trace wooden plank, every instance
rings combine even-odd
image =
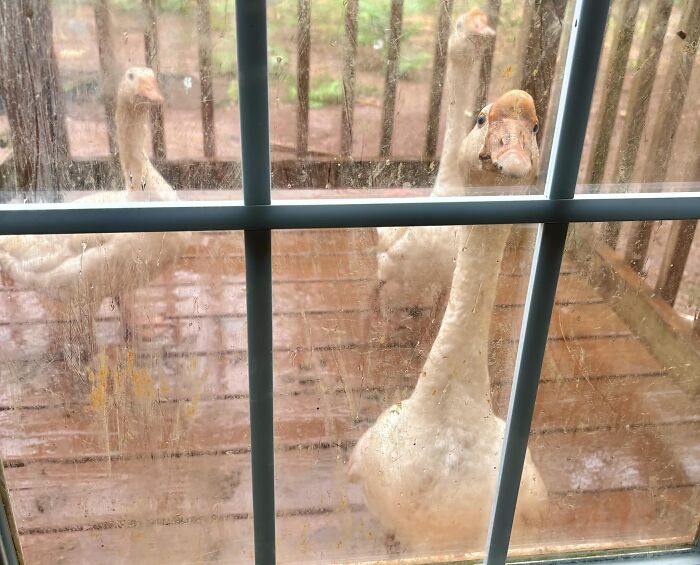
[[[350,157],[352,152],[355,92],[355,84],[357,49],[358,19],[358,0],[346,0],[344,16],[345,38],[343,46],[343,98],[341,106],[341,156]]]
[[[368,325],[369,311],[348,311],[350,312],[274,314],[275,350],[305,348],[341,348],[364,347],[376,341],[389,345],[415,345],[425,337],[430,311],[413,312],[397,311]],[[246,351],[245,320],[242,316],[190,316],[148,320],[149,313],[144,313],[145,321],[133,325],[137,335],[152,335],[149,340],[140,340],[139,352],[155,354],[163,351],[177,355],[200,355],[225,352]],[[548,336],[553,339],[609,338],[630,335],[630,331],[619,316],[607,304],[556,305]],[[0,359],[6,362],[28,361],[32,359],[44,359],[48,351],[57,350],[70,328],[69,324],[61,322],[52,324],[33,323],[0,327],[5,341],[0,344]],[[518,341],[523,307],[494,310],[490,339],[494,341]],[[122,345],[119,329],[119,320],[115,317],[96,320],[95,329],[100,347]]]
[[[301,159],[307,156],[308,150],[309,110],[310,55],[311,49],[311,0],[298,0],[298,18],[296,30],[297,40],[297,157]]]
[[[94,3],[94,11],[102,85],[102,97],[105,108],[105,114],[108,138],[109,152],[114,161],[118,165],[118,153],[116,123],[116,92],[119,78],[116,59],[114,53],[112,27],[109,10],[108,0],[99,0]]]
[[[391,151],[395,114],[396,95],[400,54],[400,46],[402,31],[403,9],[404,0],[391,0],[390,25],[387,40],[387,57],[385,78],[380,141],[380,158],[387,158],[391,155]]]
[[[5,469],[21,532],[75,530],[96,523],[172,520],[176,517],[251,516],[250,463],[248,455],[232,453],[211,456],[118,460],[80,463],[77,469],[73,464],[36,464]],[[575,494],[698,486],[700,466],[689,459],[661,458],[670,449],[665,443],[673,431],[687,440],[700,429],[695,423],[648,430],[601,431],[533,436],[531,450],[548,492],[555,500]],[[346,450],[336,449],[279,451],[276,458],[277,480],[277,509],[280,515],[311,514],[328,509],[332,511],[363,506],[362,486],[349,483],[346,474]],[[313,480],[309,480],[309,469],[313,469]]]
[[[276,393],[306,392],[322,387],[326,390],[348,391],[410,389],[414,384],[424,361],[424,352],[415,346],[389,347],[377,343],[366,349],[317,349],[304,347],[274,352],[275,388]],[[665,370],[634,337],[608,340],[549,341],[540,382],[545,383],[566,380],[592,381],[606,378],[637,377],[651,378],[665,374]],[[185,400],[197,393],[202,399],[218,397],[246,397],[248,388],[246,351],[230,351],[200,355],[166,356],[137,352],[138,365],[149,370],[159,385],[161,398],[169,400]],[[31,359],[26,362],[17,361],[3,364],[0,374],[5,385],[0,392],[0,409],[54,407],[87,402],[77,379],[60,360]],[[517,346],[511,342],[493,342],[490,349],[489,364],[492,385],[497,388],[508,386],[512,378]]]
[[[673,7],[673,0],[656,0],[650,8],[639,56],[640,66],[634,76],[626,108],[626,115],[618,148],[614,169],[616,183],[628,183],[633,175],[651,95],[670,15]],[[614,250],[617,246],[621,223],[611,222],[605,225],[605,240]]]
[[[272,184],[274,189],[307,189],[311,186],[337,188],[353,187],[357,188],[402,187],[408,183],[412,187],[420,188],[433,186],[437,169],[424,161],[375,160],[339,161],[326,159],[318,160],[306,160],[302,163],[296,160],[276,160],[272,162]],[[179,160],[158,163],[158,169],[167,181],[178,190],[240,189],[242,185],[240,162]],[[110,176],[110,166],[108,160],[72,160],[70,164],[71,179],[64,184],[74,190],[91,190],[96,186],[106,189],[113,187],[121,189],[121,178]],[[513,193],[521,189],[513,188]],[[331,192],[327,197],[334,197]]]
[[[687,35],[682,39],[675,34],[673,49],[668,65],[670,77],[665,77],[668,84],[667,93],[672,102],[661,105],[657,112],[649,145],[649,154],[644,161],[642,176],[644,180],[654,182],[663,181],[666,175],[674,139],[681,117],[683,105],[688,91],[691,74],[700,39],[700,2],[686,2],[678,27]],[[635,271],[639,273],[643,271],[654,224],[652,221],[634,222],[634,228],[627,247],[625,257]]]
[[[29,191],[44,190],[48,187],[66,187],[67,171],[66,166],[69,156],[69,143],[65,121],[65,110],[57,64],[52,38],[53,25],[50,4],[44,0],[4,1],[0,16],[0,95],[5,104],[13,149],[15,175],[18,189]]]
[[[439,128],[440,115],[447,60],[447,49],[451,23],[451,17],[453,6],[453,0],[441,0],[438,7],[438,22],[433,59],[433,64],[426,133],[426,143],[424,156],[425,160],[434,160],[436,156]]]
[[[700,487],[681,487],[673,489],[645,489],[597,493],[572,493],[564,497],[552,497],[546,523],[530,538],[515,528],[511,552],[515,555],[531,555],[535,553],[563,553],[570,551],[613,549],[643,545],[680,545],[693,539],[690,526],[694,521],[693,511],[697,504]],[[166,563],[207,561],[213,563],[252,562],[252,519],[229,516],[186,522],[182,520],[171,523],[125,525],[125,527],[25,535],[23,539],[27,556],[31,563],[54,564],[58,555],[67,562],[84,563],[118,563],[125,555],[139,563]],[[382,529],[363,508],[346,507],[329,513],[285,516],[278,518],[278,557],[285,562],[311,562],[320,556],[334,562],[387,560],[397,558],[387,553]],[[464,553],[431,554],[430,562],[452,562],[465,557]],[[476,559],[482,547],[471,547]],[[417,554],[403,553],[402,558],[408,558]]]
[[[144,41],[146,65],[153,70],[157,78],[160,76],[160,70],[158,38],[158,26],[157,22],[155,0],[143,0],[147,23],[144,32]],[[165,160],[166,156],[166,150],[164,132],[164,121],[162,108],[160,104],[153,104],[151,110],[151,133],[153,153],[156,160]]]
[[[682,281],[685,268],[693,243],[697,225],[697,220],[673,221],[661,266],[659,278],[656,284],[656,289],[664,300],[670,304],[674,304]]]
[[[588,183],[596,185],[602,183],[610,148],[610,144],[615,126],[623,83],[627,67],[631,45],[635,29],[640,0],[624,0],[619,4],[618,11],[620,23],[615,32],[609,63],[604,85],[604,92],[600,106],[598,121],[592,134],[593,146],[589,159],[586,177]]]
[[[210,17],[209,0],[197,0],[198,57],[201,99],[201,108],[203,139],[203,148],[204,156],[208,159],[214,159],[216,154],[214,102],[212,63],[212,50]]]
[[[33,461],[85,461],[91,458],[132,458],[153,452],[165,456],[247,451],[249,438],[245,359],[220,359],[194,365],[190,359],[168,369],[158,366],[152,369],[138,360],[139,373],[123,373],[135,383],[113,388],[107,397],[99,396],[99,385],[64,373],[47,380],[42,372],[33,376],[35,390],[45,383],[41,401],[54,401],[53,405],[22,407],[15,399],[23,394],[30,401],[29,385],[16,383],[25,389],[12,397],[13,410],[0,410],[1,434],[4,460],[13,466]],[[371,364],[361,354],[336,351],[276,354],[275,401],[276,436],[281,445],[325,445],[354,440],[386,407],[410,394],[420,367],[411,351],[383,350]],[[533,430],[535,434],[649,427],[700,422],[700,411],[694,399],[662,373],[643,375],[653,367],[642,367],[640,377],[630,373],[634,367],[615,361],[610,348],[605,356],[611,368],[605,376],[593,372],[607,369],[596,360],[575,372],[544,375],[538,397]],[[492,369],[494,411],[505,418],[512,372],[504,374]],[[576,362],[569,358],[562,368]],[[113,373],[114,364],[104,364]],[[352,358],[360,359],[353,367]]]
[[[611,250],[600,246],[591,249],[584,239],[577,242],[581,255],[579,261],[587,261],[592,266],[586,272],[592,284],[624,320],[650,351],[668,370],[677,383],[695,395],[700,389],[696,378],[700,370],[700,353],[690,326],[679,317],[668,304],[655,294],[624,262],[617,259]]]

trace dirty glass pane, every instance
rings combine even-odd
[[[251,563],[252,537],[243,240],[241,233],[171,233],[0,237],[0,269],[3,279],[0,296],[0,455],[27,564],[77,563],[199,563],[206,562]]]
[[[566,49],[572,2],[468,1],[425,0],[406,2],[383,0],[337,2],[332,0],[268,1],[268,49],[273,185],[280,193],[295,188],[294,197],[459,195],[464,193],[513,194],[542,189],[546,160]],[[522,89],[532,96],[532,100],[502,100],[499,110],[481,110],[512,89]]]
[[[273,297],[275,348],[275,406],[277,530],[278,558],[280,563],[345,562],[398,558],[479,555],[483,550],[491,507],[508,398],[507,383],[511,376],[503,362],[516,351],[531,259],[535,227],[469,226],[465,227],[291,231],[273,233]],[[524,520],[537,508],[540,485],[536,468],[529,463],[526,490],[533,504],[524,511]],[[431,269],[415,268],[422,260],[401,249],[408,241],[415,252],[432,254]]]
[[[0,95],[0,188],[52,190],[76,190],[145,191],[155,200],[207,198],[208,191],[215,191],[215,198],[240,198],[240,136],[236,76],[234,2],[230,0],[191,1],[187,0],[61,0],[35,3],[31,19],[22,13],[21,3],[5,2],[0,39],[0,73],[3,77]],[[110,197],[119,201],[127,197],[122,191]]]
[[[667,192],[697,190],[697,183],[700,179],[700,161],[697,149],[700,145],[700,129],[697,118],[700,106],[697,96],[691,95],[700,89],[700,73],[697,52],[700,33],[700,4],[693,2],[617,0],[612,3],[580,170],[578,192]]]
[[[675,302],[658,287],[663,284],[659,266],[665,263],[670,231],[682,226],[675,222],[664,222],[665,239],[654,238],[647,273],[640,277],[627,265],[621,252],[611,250],[602,237],[604,226],[580,224],[572,226],[552,320],[529,446],[547,489],[548,499],[537,531],[513,535],[512,555],[691,544],[696,534],[700,509],[700,406],[698,402],[700,358],[695,331],[698,303],[696,290],[700,255],[694,247],[685,267],[678,262],[671,267],[671,277],[679,276],[681,290]],[[693,233],[681,232],[675,240],[690,245]],[[631,223],[622,227],[625,240],[633,227]]]

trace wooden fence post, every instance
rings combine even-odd
[[[110,156],[114,162],[118,163],[118,150],[115,119],[116,113],[116,95],[118,76],[118,71],[113,47],[112,28],[107,0],[97,0],[94,4],[94,11],[100,67],[102,82],[102,95],[105,111]]]
[[[147,22],[146,28],[144,32],[145,56],[147,65],[153,70],[158,78],[160,75],[160,68],[158,52],[158,30],[155,6],[155,0],[143,0],[143,4],[146,12]],[[152,144],[154,155],[157,160],[165,160],[166,156],[166,151],[164,133],[164,122],[163,113],[161,105],[154,105],[151,110],[151,126]]]
[[[624,0],[620,3],[619,10],[620,22],[615,35],[611,51],[610,60],[605,81],[605,89],[601,104],[601,109],[596,127],[592,135],[593,145],[586,175],[587,184],[597,185],[602,182],[617,115],[621,92],[627,66],[639,8],[640,0]],[[598,193],[598,188],[594,186],[594,191]]]
[[[639,57],[640,65],[635,74],[627,104],[625,119],[615,165],[615,182],[619,184],[629,183],[633,173],[651,94],[666,31],[674,0],[657,0],[651,8],[647,19]],[[604,241],[615,250],[619,238],[620,222],[610,222],[605,225],[602,234]]]
[[[341,102],[341,155],[346,158],[351,156],[353,135],[355,71],[357,52],[358,12],[358,0],[346,0],[344,20],[345,26],[345,40],[343,52],[343,98]]]
[[[453,6],[453,0],[440,0],[438,12],[438,24],[433,61],[433,65],[426,132],[426,143],[424,155],[424,159],[430,161],[436,158],[441,104],[442,100],[447,60],[447,49],[451,26],[451,17]]]
[[[310,62],[310,23],[311,9],[310,0],[298,0],[297,47],[297,158],[305,158],[308,153],[309,107]]]
[[[390,26],[387,47],[387,60],[384,90],[383,110],[380,143],[380,157],[387,158],[391,155],[391,149],[393,133],[397,83],[402,29],[403,8],[404,0],[391,0]]]
[[[692,246],[698,220],[674,221],[671,232],[667,243],[658,281],[656,287],[662,298],[671,304],[675,302],[681,284],[684,271]],[[688,169],[687,177],[692,180],[700,179],[700,151],[696,151],[694,161]],[[700,147],[700,113],[695,120],[697,124],[693,143],[693,147]]]
[[[674,138],[681,116],[687,93],[700,38],[700,2],[696,0],[687,0],[679,24],[679,29],[684,37],[675,34],[673,40],[674,44],[668,67],[669,75],[666,79],[668,97],[665,104],[661,104],[657,111],[649,146],[649,153],[644,161],[642,178],[647,182],[659,182],[665,179]],[[644,221],[635,224],[632,236],[626,250],[626,259],[635,271],[642,272],[651,237],[654,222]]]
[[[64,105],[52,38],[52,16],[49,0],[0,0],[0,93],[5,103],[11,134],[17,185],[21,189],[42,190],[63,188],[69,177],[67,168],[69,154]]]
[[[197,0],[197,27],[199,42],[198,54],[200,87],[203,140],[203,148],[204,156],[208,159],[214,159],[216,154],[215,131],[214,100],[212,65],[212,54],[211,33],[209,0]]]
[[[567,0],[532,0],[527,41],[525,51],[521,89],[526,91],[533,96],[540,124],[538,137],[540,140],[545,128],[546,116],[550,99],[563,26],[562,25],[566,10]]]

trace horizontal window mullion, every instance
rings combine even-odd
[[[626,195],[592,194],[579,196],[573,199],[551,200],[543,196],[426,198],[414,199],[372,199],[331,201],[278,201],[264,206],[246,206],[241,202],[210,202],[128,203],[103,206],[96,205],[75,207],[59,204],[9,205],[0,208],[0,235],[28,234],[92,233],[274,229],[353,228],[385,226],[592,222],[652,220],[679,220],[700,218],[700,192],[694,193],[644,194]]]

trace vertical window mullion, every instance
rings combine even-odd
[[[5,506],[5,501],[0,496],[0,563],[10,565],[18,565],[17,549],[15,543],[12,533],[8,516],[8,510]],[[0,485],[0,488],[5,488],[4,485]]]
[[[254,541],[256,564],[275,564],[275,511],[274,476],[272,318],[271,230],[245,230],[245,246],[248,358]],[[266,11],[265,0],[236,1],[236,21],[243,188],[244,206],[270,205],[271,197],[267,64]]]
[[[541,224],[538,231],[510,399],[496,493],[487,542],[486,565],[503,565],[506,560],[519,488],[527,447],[542,364],[568,228],[568,224]],[[545,193],[549,199],[570,199],[574,197],[575,187],[607,17],[610,0],[578,0],[576,4],[555,131],[551,158],[545,186]]]

